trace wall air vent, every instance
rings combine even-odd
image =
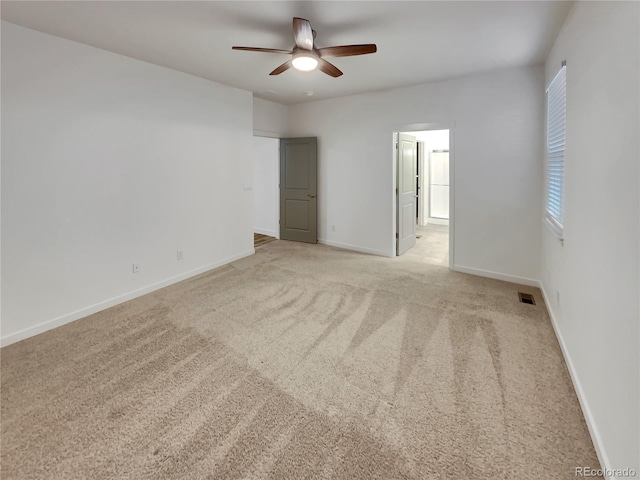
[[[535,301],[533,295],[521,292],[518,292],[519,301],[526,304],[535,305]]]

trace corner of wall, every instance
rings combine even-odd
[[[275,138],[284,138],[288,136],[289,128],[289,106],[274,102],[253,96],[253,135],[257,136]]]

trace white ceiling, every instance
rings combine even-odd
[[[422,83],[504,68],[543,63],[572,2],[520,1],[507,2],[339,1],[326,2],[308,1],[284,2],[208,1],[4,1],[0,2],[2,19],[27,27],[254,92],[256,96],[285,104],[291,104]],[[329,59],[345,73],[342,77],[332,78],[318,71],[308,73],[289,70],[278,76],[268,76],[270,71],[288,59],[286,55],[236,51],[230,50],[233,45],[288,49],[293,46],[291,23],[294,16],[307,18],[317,32],[316,47],[362,43],[377,43],[378,52],[370,55]]]

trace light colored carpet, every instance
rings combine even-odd
[[[539,290],[453,272],[431,263],[425,236],[409,254],[393,259],[365,255],[324,246],[278,241],[262,246],[253,256],[5,348],[1,352],[1,479],[387,479],[573,479],[575,466],[598,467],[594,450]],[[537,306],[518,304],[518,288],[535,296]]]

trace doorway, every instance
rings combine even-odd
[[[253,136],[253,177],[251,185],[244,184],[245,190],[253,190],[253,216],[254,248],[277,239],[290,240],[317,244],[317,137],[291,138],[277,138]]]
[[[453,129],[450,125],[422,124],[403,129],[394,134],[394,143],[398,144],[399,139],[404,139],[404,145],[410,145],[406,139],[415,139],[415,178],[412,190],[402,183],[408,183],[407,168],[399,163],[407,156],[406,152],[401,152],[396,145],[394,158],[396,190],[396,239],[405,238],[403,245],[407,245],[406,237],[411,234],[405,219],[405,226],[400,225],[403,213],[399,211],[400,206],[406,211],[406,195],[402,196],[400,192],[413,190],[415,198],[414,213],[415,244],[409,248],[397,248],[397,255],[410,255],[413,259],[418,258],[426,264],[453,267],[453,213]]]
[[[278,138],[273,138],[253,136],[253,214],[254,248],[279,238],[279,218],[280,213],[279,188],[279,172],[280,142]]]

